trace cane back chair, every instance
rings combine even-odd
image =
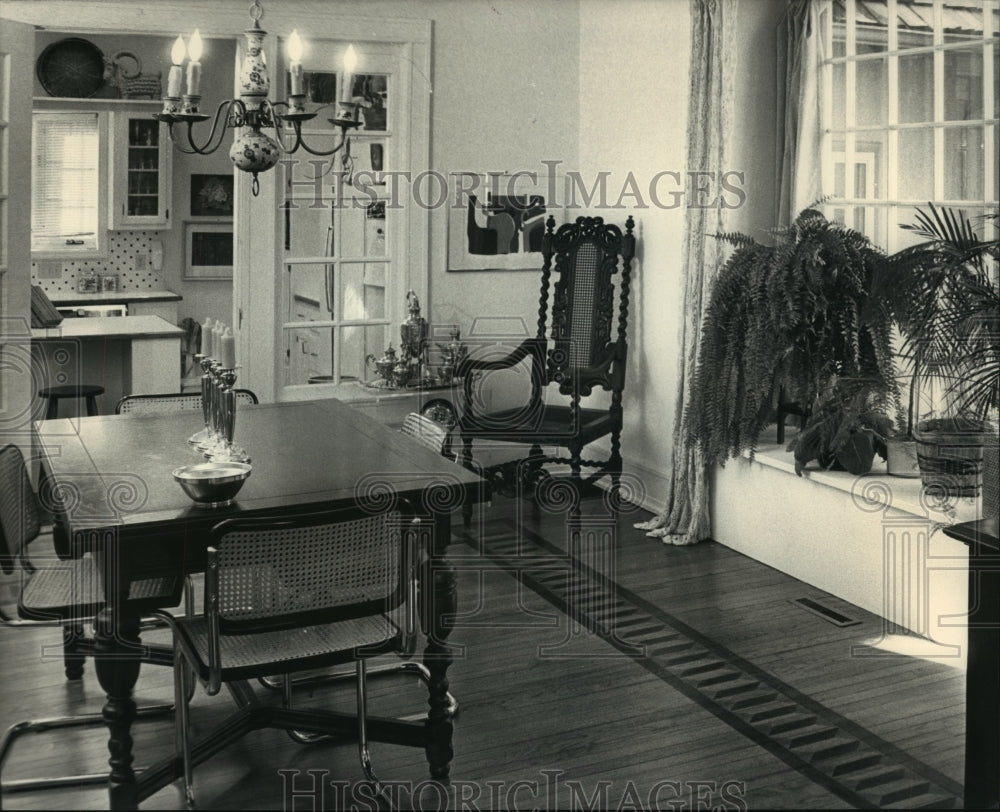
[[[193,765],[258,727],[272,727],[318,735],[339,731],[327,730],[321,710],[291,711],[291,674],[351,662],[355,663],[359,754],[367,778],[380,793],[383,789],[371,766],[366,733],[366,659],[393,652],[406,655],[413,650],[417,626],[413,575],[416,555],[410,529],[416,525],[398,505],[378,513],[347,509],[295,516],[234,518],[217,524],[210,534],[204,590],[205,615],[178,617],[159,612],[174,631],[175,669],[176,735],[187,803],[194,806]],[[285,714],[252,702],[242,707],[194,745],[203,756],[191,751],[187,680],[193,672],[211,696],[219,692],[222,685],[283,674]]]
[[[433,451],[446,457],[453,458],[448,449],[449,432],[448,428],[429,417],[412,411],[405,416],[400,432]],[[425,685],[429,685],[431,678],[429,670],[420,662],[410,659],[368,667],[368,677],[403,673],[417,676]],[[302,675],[291,679],[292,686],[322,684],[354,677],[354,672],[337,671],[333,673]],[[260,678],[261,685],[272,690],[285,690],[286,678],[273,676]],[[288,733],[294,741],[308,743],[320,740],[325,736],[305,733],[301,731],[292,730]],[[458,713],[458,702],[449,691],[446,695],[448,704],[446,711],[451,717]],[[411,648],[405,653],[408,658],[414,652]],[[416,639],[411,637],[410,644],[415,647]]]
[[[115,414],[135,416],[184,412],[197,412],[202,410],[202,398],[200,393],[176,393],[128,395],[119,400],[115,408]],[[247,389],[234,389],[237,405],[256,405],[259,401],[254,392]]]
[[[5,627],[24,628],[54,626],[62,629],[64,666],[67,679],[76,680],[82,678],[85,656],[95,656],[95,640],[84,634],[84,625],[105,607],[99,565],[89,553],[77,558],[56,559],[53,555],[41,564],[28,558],[28,544],[43,536],[42,509],[29,478],[23,455],[17,446],[9,444],[0,449],[0,567],[5,575],[18,577],[16,618],[0,609],[0,621]],[[24,734],[104,724],[103,713],[90,713],[21,721],[8,727],[0,740],[0,768],[6,759],[16,740]],[[172,578],[151,578],[132,582],[127,601],[135,611],[143,613],[157,606],[172,606],[179,603],[183,589],[183,580]],[[6,792],[35,790],[107,782],[107,772],[99,773],[41,777],[2,782],[0,786]],[[172,664],[172,653],[162,647],[148,646],[142,661],[162,665]],[[157,717],[174,712],[172,703],[137,708],[137,718]],[[54,544],[55,548],[68,550],[69,544]]]
[[[549,216],[543,241],[543,264],[536,336],[525,340],[505,357],[495,360],[468,358],[459,369],[465,391],[457,428],[462,440],[461,461],[471,466],[474,442],[478,440],[529,445],[528,458],[484,471],[504,491],[503,474],[538,475],[549,463],[569,464],[573,484],[580,489],[602,477],[610,476],[613,491],[618,492],[621,472],[622,399],[625,380],[631,265],[635,249],[634,220],[628,217],[624,232],[616,225],[605,223],[601,217],[580,217],[555,229],[555,219]],[[484,407],[483,387],[491,372],[508,369],[529,363],[530,393],[525,404],[492,411]],[[587,460],[582,457],[584,447],[605,436],[610,437],[610,454],[606,460]],[[611,393],[608,406],[583,405],[597,387]],[[544,455],[543,445],[568,449],[569,459]],[[550,283],[553,270],[557,276],[550,301]],[[583,478],[581,468],[595,469]],[[555,402],[556,394],[570,402]],[[616,292],[615,276],[620,274]]]

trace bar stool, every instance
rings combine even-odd
[[[58,417],[59,402],[63,399],[73,399],[86,398],[87,416],[93,416],[99,414],[96,398],[105,392],[104,387],[98,385],[82,384],[71,384],[47,387],[39,390],[38,396],[47,400],[48,404],[45,419],[54,419]]]

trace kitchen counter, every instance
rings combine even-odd
[[[66,318],[58,326],[49,328],[33,328],[31,332],[33,341],[42,341],[56,339],[132,339],[182,337],[183,330],[157,316],[127,316],[104,318]]]
[[[85,383],[103,386],[106,393],[98,399],[101,414],[111,413],[120,398],[128,394],[153,394],[181,392],[181,341],[185,331],[156,315],[96,318],[66,318],[56,327],[31,329],[33,352],[44,375],[44,380],[38,380],[38,388],[59,384]],[[81,408],[81,404],[66,404],[64,409]],[[68,418],[71,414],[61,412],[60,416]]]
[[[88,293],[72,292],[64,292],[49,294],[50,301],[56,306],[66,306],[150,302],[174,302],[183,300],[180,295],[168,290],[147,290],[143,291],[108,291]]]

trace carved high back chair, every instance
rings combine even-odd
[[[543,264],[536,337],[527,339],[500,359],[469,358],[459,370],[464,380],[464,400],[457,430],[462,440],[461,461],[470,466],[476,439],[529,445],[527,458],[483,470],[502,491],[508,474],[537,476],[548,463],[569,463],[574,484],[579,488],[603,476],[610,476],[613,491],[619,487],[621,471],[622,398],[625,380],[631,264],[635,252],[634,223],[630,216],[623,231],[616,225],[605,223],[601,217],[581,217],[556,229],[554,218],[549,216],[543,244]],[[491,411],[484,392],[490,373],[523,364],[529,366],[530,392],[526,403]],[[583,459],[584,447],[604,436],[610,436],[610,455],[604,460]],[[607,405],[584,403],[598,389],[611,392]],[[544,454],[542,446],[566,448],[569,459]],[[582,468],[595,470],[582,477]]]

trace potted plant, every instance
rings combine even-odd
[[[775,395],[781,387],[790,399],[805,406],[810,415],[802,430],[801,464],[820,457],[812,452],[812,442],[818,438],[835,445],[823,450],[824,459],[856,441],[847,425],[861,419],[861,428],[869,428],[863,415],[900,402],[893,366],[891,313],[885,302],[872,295],[873,284],[886,260],[885,254],[860,233],[828,221],[819,211],[808,207],[786,228],[773,231],[774,245],[765,245],[742,233],[715,235],[737,247],[715,278],[703,322],[697,367],[684,421],[686,443],[700,449],[707,462],[722,464],[731,456],[754,451],[761,433],[773,419]],[[864,381],[864,399],[846,381]]]
[[[981,238],[973,224],[961,211],[929,205],[917,211],[914,224],[905,227],[924,239],[921,243],[894,254],[883,269],[884,277],[878,285],[898,292],[892,299],[894,317],[904,336],[904,354],[914,362],[913,386],[919,402],[913,430],[920,447],[919,460],[924,484],[953,495],[968,496],[977,494],[984,450],[990,461],[990,481],[983,492],[993,500],[1000,487],[996,480],[994,459],[997,453],[997,410],[1000,405],[1000,294],[997,279],[998,240]],[[936,395],[932,403],[925,397],[929,390]],[[984,223],[998,215],[985,215]]]
[[[886,442],[892,431],[893,421],[886,415],[889,394],[878,379],[855,379],[843,378],[834,382],[828,392],[821,397],[800,431],[787,446],[794,454],[796,473],[801,476],[806,466],[814,460],[824,469],[843,470],[855,475],[863,475],[871,471],[876,453],[883,459],[887,458]]]

